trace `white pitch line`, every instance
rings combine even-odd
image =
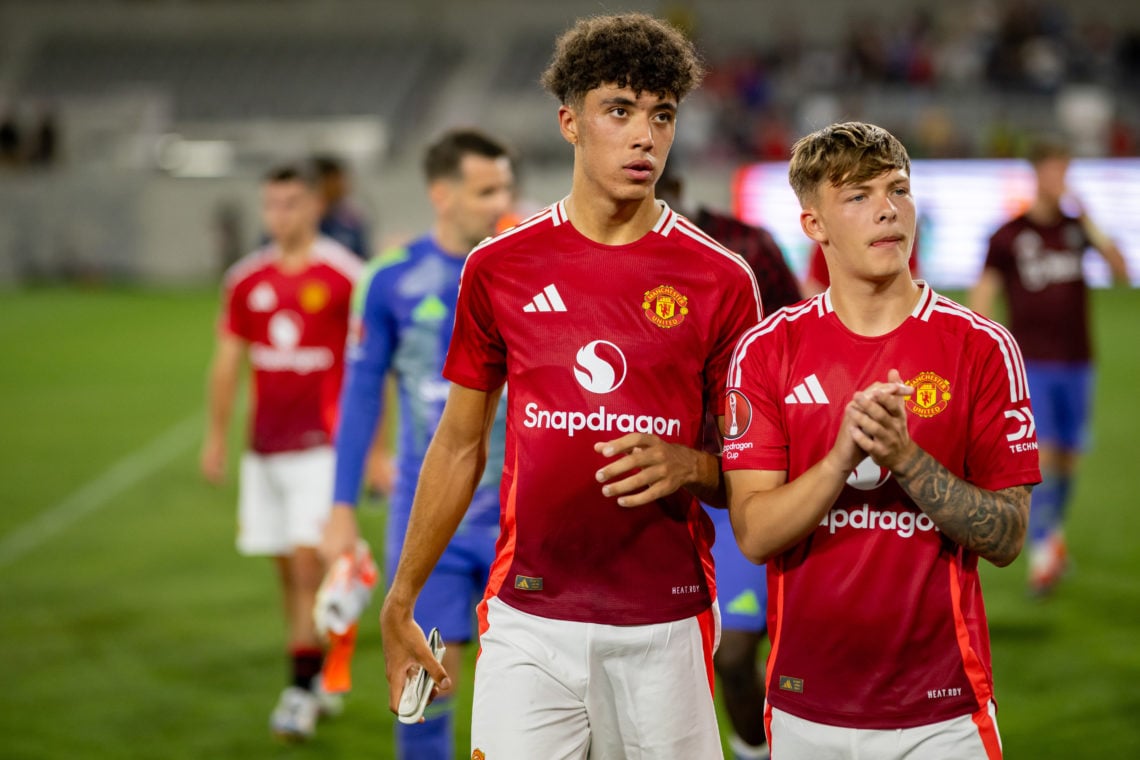
[[[202,427],[201,413],[195,413],[167,430],[151,442],[130,454],[60,501],[0,539],[0,568],[10,565],[29,553],[36,550],[53,537],[80,520],[98,511],[114,498],[164,466],[186,450],[200,434]]]

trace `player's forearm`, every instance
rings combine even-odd
[[[393,603],[411,609],[416,598],[463,518],[486,465],[486,449],[482,442],[471,442],[457,448],[448,445],[437,436],[428,447],[418,481],[402,551],[389,594]]]
[[[727,506],[726,491],[719,457],[707,452],[692,449],[694,457],[693,474],[690,481],[684,487],[701,501],[713,507],[722,508]]]
[[[957,477],[928,453],[916,446],[914,451],[893,474],[900,485],[948,538],[998,566],[1005,566],[1011,563],[1021,551],[1027,528],[1031,487],[1023,486],[993,491],[980,488]]]
[[[376,437],[377,424],[383,408],[383,375],[358,366],[350,367],[341,398],[339,419],[335,445],[336,451],[336,463],[334,493],[334,502],[355,507],[359,496],[369,450]]]
[[[216,440],[225,439],[232,416],[232,412],[238,384],[238,372],[236,367],[229,366],[227,362],[216,361],[212,366],[209,374],[207,400],[207,437]]]
[[[1102,252],[1112,274],[1113,282],[1118,285],[1126,285],[1130,284],[1129,275],[1126,261],[1120,249],[1114,244],[1110,243]]]
[[[736,496],[729,479],[728,497],[730,517],[739,548],[753,563],[763,563],[791,548],[806,538],[819,524],[824,515],[830,510],[843,487],[848,471],[829,458],[825,458],[793,480],[770,490],[756,491]]]
[[[986,317],[993,317],[994,304],[1001,286],[1000,277],[994,270],[987,268],[982,271],[981,277],[968,294],[967,304],[970,309]]]

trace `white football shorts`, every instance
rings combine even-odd
[[[238,527],[237,546],[241,554],[275,556],[289,554],[295,547],[317,547],[321,541],[323,529],[331,511],[335,469],[333,447],[323,446],[304,450],[267,454],[245,451],[240,466]]]
[[[992,700],[986,709],[976,713],[917,727],[888,730],[873,730],[834,726],[806,720],[769,706],[770,718],[770,744],[772,760],[846,760],[854,757],[881,760],[923,760],[927,758],[942,760],[1002,760],[1002,750],[996,722],[996,708]]]
[[[712,657],[720,637],[720,614],[716,603],[700,615],[668,623],[633,626],[618,626],[551,619],[523,613],[494,597],[488,600],[486,631],[480,636],[481,651],[476,664],[472,724],[472,757],[502,760],[658,760],[662,758],[723,758],[712,693]]]

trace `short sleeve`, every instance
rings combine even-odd
[[[461,278],[455,316],[455,322],[443,373],[444,377],[450,381],[475,390],[490,391],[502,385],[506,378],[506,348],[498,327],[491,296],[487,258],[473,254],[466,262]]]
[[[242,294],[245,289],[241,287],[241,282],[227,282],[223,288],[222,307],[218,322],[219,333],[227,333],[248,341],[252,339],[252,335],[246,299]]]
[[[990,238],[984,263],[984,267],[994,269],[1004,273],[1010,270],[1013,264],[1011,245],[1005,226],[993,234]]]
[[[979,368],[971,385],[971,415],[969,439],[965,465],[965,480],[979,487],[994,490],[1040,482],[1036,428],[1020,349],[1011,335],[997,323],[988,323],[988,329],[980,333],[971,344],[974,365]]]
[[[776,387],[772,357],[776,355],[771,331],[763,335],[752,329],[742,336],[734,351],[725,394],[724,441],[722,465],[725,470],[747,469],[754,470],[785,471],[789,469],[787,432],[783,420],[782,399],[773,391]]]

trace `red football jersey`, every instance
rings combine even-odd
[[[768,563],[770,655],[767,696],[771,706],[809,720],[848,727],[887,729],[927,724],[976,711],[993,696],[989,640],[975,556],[944,537],[886,470],[867,458],[852,473],[829,513],[806,539]],[[911,316],[891,333],[873,338],[853,334],[835,316],[827,292],[771,315],[743,336],[732,359],[726,396],[724,469],[786,471],[790,481],[821,460],[833,445],[846,405],[854,394],[897,369],[916,393],[905,402],[910,433],[914,441],[960,478],[988,490],[1039,482],[1036,436],[1020,350],[1007,330],[925,287]]]
[[[1010,330],[1019,342],[1027,359],[1038,361],[1087,362],[1091,357],[1088,291],[1083,269],[1084,254],[1092,246],[1079,219],[1064,216],[1054,225],[1040,225],[1023,214],[1004,225],[991,237],[985,265],[1000,271],[1007,296]]]
[[[760,305],[755,280],[744,260],[721,247],[689,221],[665,207],[652,231],[632,244],[611,247],[588,240],[569,223],[561,202],[473,250],[462,275],[453,337],[444,370],[445,378],[466,387],[488,391],[508,382],[506,454],[501,493],[501,532],[487,593],[525,612],[551,618],[611,624],[647,624],[680,619],[707,610],[715,593],[710,552],[712,526],[696,498],[684,490],[644,507],[624,508],[603,494],[594,474],[610,460],[594,451],[594,444],[640,430],[695,449],[701,445],[703,412],[722,405],[724,376],[736,339],[759,319]]]
[[[347,335],[352,287],[363,266],[359,258],[329,238],[317,238],[307,268],[295,273],[285,273],[278,268],[279,253],[271,246],[244,257],[227,272],[221,328],[248,342],[253,379],[250,449],[262,454],[303,449],[330,444],[343,372],[343,355]]]

